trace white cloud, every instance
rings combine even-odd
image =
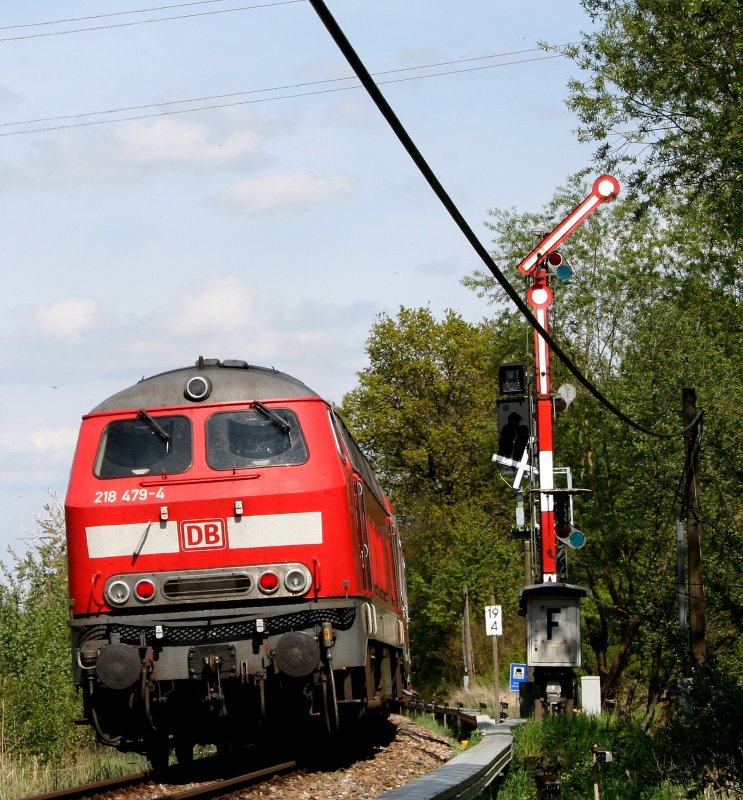
[[[21,95],[5,85],[0,84],[0,107],[4,109],[8,109],[19,106],[22,103],[23,99]]]
[[[99,308],[97,302],[90,298],[80,297],[64,297],[50,304],[39,307],[35,312],[36,321],[40,329],[48,335],[67,340],[76,340],[96,326],[99,316]]]
[[[6,185],[36,184],[41,186],[98,183],[114,180],[128,179],[168,170],[226,169],[256,160],[264,137],[260,125],[251,124],[252,119],[246,118],[242,125],[216,112],[199,120],[189,117],[163,117],[105,125],[84,138],[77,130],[57,132],[34,142],[25,161],[16,167],[5,167],[2,171],[2,178]]]
[[[182,298],[169,324],[174,333],[181,335],[198,336],[219,331],[223,332],[242,331],[262,320],[263,313],[257,289],[237,278],[228,276],[209,280],[187,291]]]
[[[181,286],[173,286],[166,303],[156,291],[141,296],[135,307],[131,301],[109,297],[96,312],[96,328],[83,331],[82,303],[75,312],[75,298],[66,298],[48,306],[23,309],[15,314],[9,331],[2,337],[3,369],[13,371],[15,389],[11,404],[31,414],[28,398],[33,397],[34,420],[20,426],[25,430],[67,424],[114,392],[146,375],[193,363],[199,355],[217,358],[241,358],[257,365],[272,366],[295,375],[316,389],[337,397],[352,387],[368,328],[380,307],[374,302],[345,302],[341,296],[319,301],[287,290],[284,283],[247,281],[235,275],[220,275]]]
[[[116,128],[110,144],[118,153],[119,161],[133,166],[156,165],[160,168],[169,166],[204,167],[222,167],[234,164],[254,153],[260,142],[260,137],[248,128],[227,134],[217,130],[211,130],[202,123],[189,119],[164,117],[151,120],[133,121]]]
[[[45,455],[60,455],[71,456],[77,440],[78,430],[74,428],[61,428],[59,429],[40,429],[31,432],[29,436],[33,451]]]
[[[131,364],[131,374],[149,374],[193,363],[198,355],[222,359],[233,358],[244,359],[253,364],[272,367],[294,375],[322,394],[338,398],[354,386],[354,374],[363,362],[363,341],[377,308],[374,304],[315,301],[271,294],[264,288],[259,288],[236,277],[220,277],[190,287],[178,297],[168,313],[159,319],[157,331],[147,327],[148,336],[119,336],[106,357],[108,361]],[[129,330],[137,330],[143,327],[130,320]]]
[[[352,183],[350,179],[342,176],[326,177],[318,177],[307,171],[284,171],[256,177],[248,177],[232,185],[213,198],[215,203],[231,211],[253,214],[268,213],[289,209],[302,208],[346,195],[351,191]]]
[[[369,103],[356,100],[348,100],[332,106],[329,112],[329,116],[332,122],[339,123],[354,128],[365,128],[370,125],[370,121],[374,119]]]
[[[71,458],[77,438],[78,429],[70,427],[57,428],[19,429],[0,431],[0,447],[5,454],[11,454],[23,456],[43,456],[47,458],[56,458],[61,457],[67,459]]]

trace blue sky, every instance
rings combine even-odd
[[[0,11],[0,227],[3,261],[0,364],[4,411],[0,423],[0,546],[22,547],[51,491],[63,499],[80,417],[107,396],[147,375],[192,363],[199,357],[239,358],[292,373],[330,400],[340,402],[365,364],[364,344],[376,315],[427,304],[437,315],[450,307],[474,322],[490,312],[459,280],[481,265],[362,89],[347,79],[351,72],[307,0],[272,3],[238,0],[159,4],[130,0],[85,0],[24,3],[6,0]],[[591,150],[575,141],[576,121],[563,105],[573,64],[533,50],[539,41],[572,42],[590,25],[577,0],[541,0],[519,3],[486,0],[328,0],[328,6],[370,71],[378,75],[388,101],[474,230],[488,243],[488,208],[539,209],[569,174],[590,164]]]

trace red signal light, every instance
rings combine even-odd
[[[559,267],[564,261],[563,257],[558,251],[553,251],[548,255],[546,260],[549,266],[555,268]]]

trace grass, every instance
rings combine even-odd
[[[454,751],[455,755],[469,746],[473,746],[479,742],[482,738],[482,733],[478,730],[462,732],[455,729],[453,720],[448,726],[428,714],[414,714],[409,718],[420,726],[431,732],[449,741]]]
[[[498,795],[499,800],[533,800],[536,792],[536,773],[540,770],[560,780],[562,800],[583,800],[594,795],[594,773],[591,748],[596,743],[612,752],[613,761],[599,765],[599,787],[601,800],[680,800],[689,796],[685,788],[671,784],[661,772],[652,738],[637,725],[622,723],[609,714],[596,717],[581,715],[570,717],[560,715],[538,723],[533,719],[514,728],[514,754],[511,769]]]
[[[36,759],[30,758],[19,759],[0,749],[0,797],[4,800],[16,800],[25,796],[53,792],[76,785],[119,777],[135,772],[145,771],[149,766],[144,758],[135,754],[124,754],[112,749],[92,746],[70,756],[64,763],[59,764],[47,763],[43,764]]]
[[[483,708],[484,713],[494,717],[495,713],[495,692],[493,683],[475,679],[467,691],[460,688],[452,689],[447,696],[446,703],[455,707],[461,703],[463,707],[478,709]],[[510,693],[504,690],[509,686],[501,684],[500,700],[510,700]]]

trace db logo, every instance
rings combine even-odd
[[[207,520],[185,521],[180,524],[181,549],[186,550],[209,550],[222,549],[226,548],[225,525],[223,519],[211,519]]]

